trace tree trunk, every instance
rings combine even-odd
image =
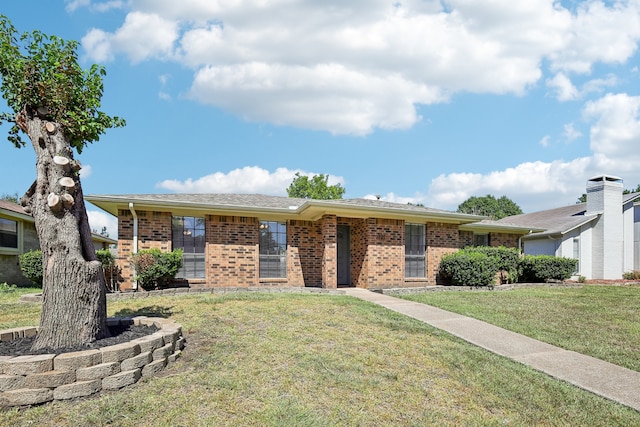
[[[18,122],[30,138],[37,157],[37,180],[21,201],[33,216],[41,247],[43,259],[43,305],[39,330],[32,349],[58,349],[84,345],[109,335],[106,323],[106,285],[102,268],[96,257],[78,173],[80,166],[73,158],[73,153],[69,143],[59,125],[24,111],[17,116]],[[54,160],[55,156],[69,159],[68,164],[61,164],[60,159]]]

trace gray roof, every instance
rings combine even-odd
[[[276,215],[283,215],[287,217],[313,220],[325,214],[336,214],[340,216],[398,218],[409,220],[418,220],[422,219],[451,222],[460,224],[481,221],[484,217],[413,205],[359,198],[351,199],[321,200],[294,198],[256,194],[132,194],[110,195],[86,195],[86,200],[114,215],[118,215],[118,209],[128,209],[129,203],[146,208],[166,208],[176,212],[196,210],[200,211],[236,213],[243,215],[258,213]]]
[[[540,228],[546,231],[531,236],[532,238],[553,235],[557,235],[566,233],[576,228],[597,218],[598,214],[586,214],[586,203],[579,203],[577,204],[546,210],[531,213],[512,216],[504,218],[498,221],[500,223],[521,226],[527,226]],[[640,198],[640,193],[635,193],[623,194],[622,199],[623,205],[637,198]]]
[[[21,205],[8,201],[4,200],[0,200],[0,209],[13,213],[17,214],[23,217],[24,219],[32,219],[31,215],[25,211]],[[25,218],[24,217],[29,217]]]
[[[598,215],[586,215],[586,202],[542,211],[506,217],[498,221],[499,223],[522,226],[528,226],[547,230],[542,233],[537,233],[532,237],[537,237],[549,235],[553,235],[565,233],[575,228],[596,218]]]
[[[173,203],[218,206],[287,209],[294,207],[299,208],[312,199],[295,198],[257,194],[213,194],[207,193],[187,194],[170,193],[172,194],[133,194],[111,195],[88,195],[87,199],[103,198],[120,199],[124,201],[141,202]],[[334,204],[338,206],[354,206],[368,208],[378,208],[399,209],[409,212],[422,213],[420,212],[448,213],[455,214],[454,212],[406,204],[393,203],[384,201],[359,198],[353,199],[321,200],[322,204]]]

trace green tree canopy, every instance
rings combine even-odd
[[[328,185],[329,175],[319,174],[312,177],[296,173],[293,181],[287,189],[288,196],[294,198],[301,198],[325,200],[342,199],[345,189],[340,184],[332,185]]]
[[[1,197],[0,195],[0,200],[8,201],[11,202],[15,203],[19,203],[19,196],[17,192],[13,194],[4,193]]]
[[[487,195],[483,197],[479,197],[473,196],[466,200],[458,206],[457,212],[462,213],[486,216],[494,220],[497,220],[509,216],[521,214],[523,213],[522,209],[513,201],[504,195],[497,199],[491,195]]]
[[[35,116],[60,124],[71,146],[80,153],[86,144],[97,141],[106,129],[124,126],[126,121],[118,117],[112,117],[99,110],[103,93],[103,77],[107,74],[104,67],[94,64],[87,70],[82,69],[78,63],[77,51],[78,41],[67,41],[52,35],[46,35],[39,31],[19,35],[6,16],[0,15],[0,76],[2,80],[0,90],[11,111],[0,114],[0,122],[13,122],[8,138],[17,148],[26,145],[20,134],[20,130],[26,131],[24,122],[27,117]]]

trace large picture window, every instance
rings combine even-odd
[[[0,248],[11,249],[18,249],[18,225],[17,221],[9,220],[11,219],[0,218]]]
[[[172,217],[172,249],[183,249],[183,265],[175,277],[182,278],[205,278],[205,219],[203,218],[180,216]]]
[[[410,278],[422,278],[426,277],[426,228],[424,224],[405,224],[405,277]]]
[[[270,221],[261,221],[259,225],[259,278],[287,278],[286,260],[287,246],[287,230],[286,223]]]

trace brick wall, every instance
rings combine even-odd
[[[473,246],[474,244],[474,233],[471,231],[460,231],[459,234],[459,242],[460,248],[463,248],[469,246]]]
[[[304,221],[290,221],[287,228],[288,238],[288,263],[289,281],[292,286],[306,286],[321,287],[323,278],[323,253],[324,241],[322,235],[322,226],[321,222]]]
[[[334,215],[326,215],[320,220],[323,239],[322,274],[322,279],[323,287],[328,288],[337,288],[337,217]]]
[[[172,250],[171,243],[171,222],[172,216],[170,212],[141,211],[137,211],[138,221],[138,250],[157,248],[164,252]],[[132,259],[131,257],[133,249],[133,217],[130,211],[126,210],[120,210],[118,214],[118,256],[117,263],[121,270],[122,277],[123,281],[120,286],[120,290],[131,290],[133,282],[133,271],[131,263]]]
[[[207,215],[206,220],[206,287],[235,287],[256,286],[258,282],[258,268],[259,256],[258,252],[259,232],[259,223],[258,218],[246,217]]]
[[[404,221],[400,220],[377,219],[373,218],[365,220],[367,224],[368,244],[367,257],[366,261],[367,265],[367,287],[372,288],[382,288],[399,287],[404,286]]]
[[[518,248],[518,242],[519,236],[517,235],[505,233],[491,233],[489,238],[491,247],[496,247],[500,246]]]
[[[457,251],[460,247],[460,234],[458,230],[458,226],[453,224],[435,223],[428,223],[426,227],[427,241],[427,280],[429,284],[434,285],[439,283],[439,278],[438,271],[441,258],[445,255]]]

